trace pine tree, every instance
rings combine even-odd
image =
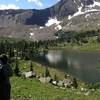
[[[16,76],[20,76],[20,75],[19,72],[20,74],[19,68],[19,64],[17,59],[16,58],[15,66],[14,73]]]
[[[64,77],[66,80],[67,77],[67,73],[65,73]]]
[[[31,61],[30,66],[30,71],[33,71],[33,65]]]
[[[73,78],[73,85],[77,90],[78,84],[76,78]]]
[[[54,76],[54,81],[58,81],[58,78],[56,74]]]
[[[45,77],[50,77],[50,73],[47,67],[46,66],[45,71],[43,75]]]

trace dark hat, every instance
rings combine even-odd
[[[1,55],[0,60],[2,60],[3,63],[7,63],[8,59],[9,58],[5,55]]]

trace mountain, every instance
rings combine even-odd
[[[100,0],[62,0],[53,6],[52,7],[41,10],[31,9],[23,10],[25,9],[13,10],[14,9],[6,10],[0,10],[0,36],[6,36],[12,38],[12,37],[21,38],[25,38],[30,39],[35,41],[42,40],[54,39],[58,38],[54,36],[54,33],[61,29],[67,31],[71,30],[78,31],[86,29],[99,28],[100,24]]]

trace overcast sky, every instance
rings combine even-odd
[[[51,6],[55,4],[59,1],[61,0],[0,0],[0,10],[7,9],[43,9]]]

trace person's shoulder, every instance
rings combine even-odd
[[[3,66],[10,66],[10,64],[6,63],[8,64],[3,64]]]

